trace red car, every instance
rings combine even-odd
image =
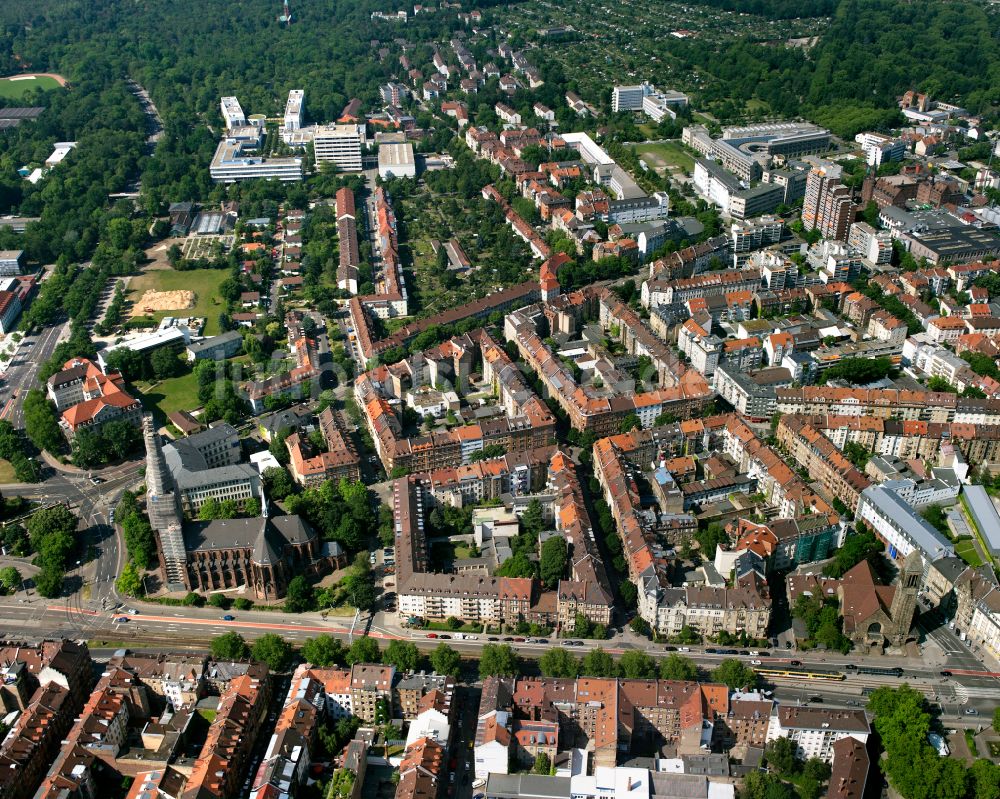
[[[439,636],[435,633],[430,633],[426,635],[426,638],[431,639],[435,639]]]

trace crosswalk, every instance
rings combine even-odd
[[[969,696],[968,689],[963,685],[956,683],[954,686],[955,695],[957,704],[964,705],[969,702]]]

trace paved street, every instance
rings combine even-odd
[[[30,389],[38,387],[37,376],[42,364],[48,361],[58,343],[69,336],[69,322],[63,324],[46,328],[40,333],[25,338],[4,377],[2,391],[3,404],[0,410],[0,418],[10,421],[17,429],[24,429],[23,409],[23,398]]]

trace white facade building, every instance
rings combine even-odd
[[[842,738],[851,737],[865,745],[870,733],[870,725],[864,710],[829,710],[811,707],[778,706],[770,719],[766,740],[771,741],[780,737],[789,738],[797,744],[799,757],[806,759],[817,757],[830,764],[833,758],[833,745]]]
[[[362,144],[364,140],[364,126],[349,124],[332,125],[318,126],[315,131],[313,140],[316,163],[333,162],[341,171],[356,172],[362,171]]]
[[[242,108],[237,98],[233,96],[221,97],[221,112],[226,124],[227,129],[246,125],[246,118]]]
[[[291,90],[288,95],[284,116],[284,128],[285,132],[299,130],[302,125],[302,117],[304,105],[304,90]]]

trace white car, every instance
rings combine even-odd
[[[750,661],[751,665],[755,666],[759,666],[762,665],[762,661],[758,659],[754,659]]]
[[[757,650],[750,650],[749,652],[750,656],[755,657],[759,655],[759,651]]]

